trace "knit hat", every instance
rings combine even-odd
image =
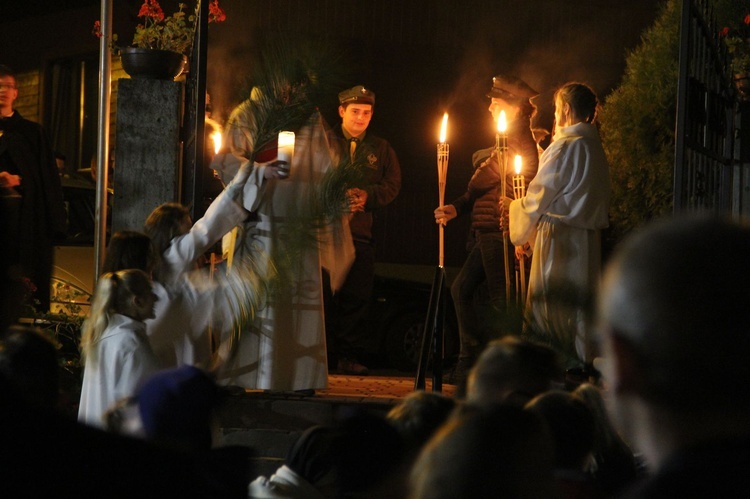
[[[209,449],[211,445],[211,419],[213,410],[218,398],[218,389],[213,379],[201,369],[191,366],[184,366],[179,368],[163,371],[154,375],[141,387],[136,396],[143,425],[147,439],[185,446],[194,449]]]

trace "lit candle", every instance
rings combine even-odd
[[[507,130],[507,124],[506,115],[504,110],[501,110],[499,115],[498,118],[497,127],[497,131],[502,134],[504,134]]]
[[[222,143],[222,136],[221,132],[217,131],[216,131],[211,134],[212,142],[213,140],[215,154],[218,154],[221,149]]]
[[[449,144],[446,142],[447,138],[447,128],[448,114],[444,113],[441,126],[439,138],[439,143],[437,146],[437,162],[439,193],[439,206],[443,206],[449,156]],[[439,226],[439,266],[443,268],[444,258],[444,227],[442,223]]]
[[[522,165],[522,158],[521,156],[517,154],[514,159],[514,166],[516,174],[517,175],[521,175]]]
[[[278,136],[277,157],[280,176],[288,176],[294,153],[295,137],[294,132],[288,131],[281,131]]]

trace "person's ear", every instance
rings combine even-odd
[[[572,111],[570,105],[571,104],[565,103],[563,106],[563,116],[565,116],[567,122],[570,122],[572,117]]]
[[[339,115],[342,119],[344,117],[345,113],[345,108],[343,106],[339,106],[338,111],[339,111]]]
[[[611,365],[610,367],[612,380],[610,380],[612,388],[617,394],[636,394],[641,392],[643,371],[641,367],[637,350],[630,340],[614,332],[609,339],[610,345]]]

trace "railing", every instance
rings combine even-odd
[[[683,0],[681,24],[674,180],[674,212],[695,211],[731,212],[735,203],[733,189],[734,142],[736,106],[735,90],[729,75],[726,51],[720,45],[707,0]]]

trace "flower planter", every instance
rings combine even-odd
[[[121,50],[121,57],[123,69],[131,78],[140,79],[151,79],[172,80],[181,74],[187,65],[187,56],[176,52],[146,48],[126,47]]]

